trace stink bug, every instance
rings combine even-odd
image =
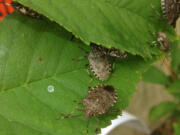
[[[97,45],[93,43],[91,43],[91,45],[93,48],[97,48],[95,49],[100,51],[105,55],[113,57],[122,58],[126,58],[127,54],[125,52],[121,52],[120,50],[113,48],[111,48],[109,49],[99,45]]]
[[[169,24],[175,27],[176,21],[178,19],[180,12],[180,0],[161,0],[161,6],[164,16],[168,21]]]
[[[13,2],[13,6],[16,12],[20,13],[20,14],[34,18],[36,18],[38,19],[42,16],[36,12],[25,6],[20,4],[21,3]]]
[[[180,12],[180,0],[161,0],[161,7],[163,14],[164,18],[166,18],[168,22],[168,24],[173,26],[174,28],[176,25],[176,20],[178,19]],[[160,16],[162,15],[156,10],[152,4],[151,3],[151,7],[155,10],[157,15]]]
[[[119,50],[112,48],[113,49],[108,49],[104,47],[96,45],[96,44],[91,43],[91,49],[90,53],[85,50],[86,49],[80,48],[87,53],[89,53],[88,56],[89,63],[90,67],[91,70],[94,74],[99,80],[103,81],[107,80],[110,75],[111,71],[112,67],[111,69],[111,64],[108,58],[108,56],[121,58],[125,58],[127,55],[127,54],[122,52]]]
[[[164,52],[168,52],[171,48],[171,44],[169,40],[168,35],[163,32],[159,32],[155,34],[153,33],[154,34],[151,33],[152,36],[156,35],[156,41],[154,41],[151,43],[150,44],[154,46],[159,46],[162,51]]]
[[[95,87],[89,88],[89,94],[83,99],[82,103],[85,107],[85,111],[84,109],[85,114],[85,118],[90,118],[88,117],[95,116],[97,114],[102,114],[106,113],[109,109],[110,107],[114,106],[115,102],[116,104],[117,98],[117,94],[115,90],[112,86],[108,85],[107,86],[103,85],[100,85]]]
[[[90,66],[91,71],[93,72],[96,77],[103,81],[107,80],[111,72],[111,65],[108,60],[107,56],[105,55],[100,51],[95,48],[92,48],[91,52],[89,53],[88,58]]]
[[[122,52],[121,51],[114,48],[108,49],[102,46],[99,46],[93,43],[91,43],[92,51],[89,53],[88,58],[90,65],[90,67],[92,71],[96,77],[103,81],[107,80],[111,72],[111,65],[108,59],[108,56],[120,58],[126,58],[127,54]]]
[[[12,0],[0,0],[0,21],[4,19],[3,18],[8,14],[11,14],[14,10],[11,4],[12,2]]]
[[[95,76],[96,77],[100,80],[103,81],[107,80],[111,72],[111,65],[109,61],[107,56],[99,50],[95,48],[91,48],[93,49],[89,52],[82,48],[81,48],[84,52],[88,54],[88,56],[85,56],[78,59],[79,60],[81,60],[83,58],[88,58],[89,62],[90,63],[85,65],[87,66],[90,65],[90,68],[93,73]]]
[[[84,117],[87,118],[95,117],[98,123],[98,127],[96,129],[96,134],[98,130],[100,125],[100,120],[95,116],[98,114],[108,114],[108,112],[120,112],[120,110],[113,110],[109,111],[110,107],[114,106],[117,100],[117,94],[113,86],[107,85],[99,85],[95,87],[91,87],[90,86],[88,95],[84,98],[83,98],[82,102],[78,102],[78,104],[84,105],[85,109],[76,109],[76,110],[84,112]],[[64,115],[64,118],[69,118],[73,115],[72,114],[74,111],[66,115]],[[88,130],[87,131],[88,133]]]
[[[170,42],[168,38],[167,34],[166,34],[162,32],[158,32],[157,35],[157,41],[159,44],[161,48],[161,50],[165,51],[163,52],[168,52],[169,51],[171,47]]]

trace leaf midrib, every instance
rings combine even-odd
[[[56,73],[50,76],[39,79],[34,81],[26,82],[24,84],[16,86],[16,87],[5,89],[0,92],[0,94],[6,92],[6,91],[10,91],[21,87],[27,87],[29,85],[39,82],[43,80],[45,80],[57,77],[58,76],[59,76],[70,73],[74,72],[85,69],[83,68],[78,68],[78,69],[70,71],[64,72],[57,74]]]

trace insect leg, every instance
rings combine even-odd
[[[85,68],[88,68],[89,64],[85,64]]]
[[[79,108],[76,108],[76,109],[69,113],[65,115],[63,114],[60,115],[64,117],[63,118],[77,117],[82,115],[76,115],[72,116],[72,115],[75,111],[79,111],[84,112],[84,110]],[[61,119],[61,117],[60,117],[55,120],[57,120]]]
[[[67,114],[68,115],[61,114],[61,116],[63,116],[65,118],[70,118],[72,114],[72,112],[73,114],[75,110],[73,110],[73,111]],[[60,117],[55,120],[57,120],[61,119],[61,117]]]
[[[100,120],[95,116],[94,116],[96,120],[98,123],[98,125],[95,130],[96,135],[97,135],[99,129],[101,124]]]
[[[113,58],[111,62],[111,73],[114,73],[115,69],[115,63],[116,65],[115,58]]]
[[[117,112],[118,113],[122,111],[119,109],[113,109],[115,110],[111,110],[106,113],[106,115],[113,116],[118,114],[114,114],[114,112]]]
[[[87,135],[88,135],[89,122],[90,121],[88,117],[88,120],[86,128],[87,128],[86,131]]]
[[[113,110],[109,111],[111,112],[121,112],[121,110],[119,109],[115,109]]]
[[[90,78],[89,84],[90,83],[92,83],[93,79],[93,77],[91,73],[90,73],[88,69],[87,68],[87,72]]]
[[[80,61],[86,58],[87,58],[87,56],[83,56],[81,57],[80,57],[76,59],[71,59],[74,61]]]
[[[85,112],[85,110],[83,109],[77,108],[76,110],[78,111]]]
[[[76,102],[74,103],[81,105],[84,104],[82,102],[74,101],[72,102]]]
[[[72,59],[72,60],[77,61],[79,61],[87,58],[89,56],[82,56],[76,59]],[[89,52],[83,48],[79,46],[77,47],[79,48],[87,54],[89,54]]]

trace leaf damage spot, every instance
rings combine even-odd
[[[43,61],[42,57],[40,57],[39,60],[41,63]]]

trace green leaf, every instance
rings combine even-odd
[[[164,25],[163,20],[159,21],[161,17],[156,14],[156,10],[160,11],[160,1],[154,0],[140,0],[136,1],[128,0],[116,0],[114,1],[106,0],[52,0],[16,0],[25,5],[30,7],[36,11],[55,21],[62,26],[67,30],[71,32],[77,37],[81,39],[84,43],[89,44],[92,42],[94,43],[103,45],[109,48],[114,47],[130,53],[136,55],[140,55],[146,58],[152,58],[153,55],[159,55],[160,53],[158,47],[152,47],[151,45],[153,41],[157,39],[155,35],[153,37],[153,34],[163,29]],[[151,4],[153,5],[155,9],[151,8]]]
[[[82,135],[86,134],[88,120],[84,118],[82,112],[75,112],[74,114],[82,114],[81,117],[73,117],[66,119],[55,120],[63,113],[67,114],[74,110],[83,107],[74,103],[74,100],[81,101],[88,93],[88,86],[97,86],[100,82],[96,79],[91,82],[85,66],[88,62],[87,58],[80,61],[73,60],[88,55],[80,49],[79,46],[84,47],[88,51],[91,49],[79,42],[70,42],[71,34],[55,24],[45,20],[38,20],[13,14],[4,19],[4,21],[0,23],[0,99],[0,134],[5,135],[10,135],[11,133],[14,135],[25,134],[30,135]],[[142,58],[129,56],[126,60],[116,60],[115,69],[108,81],[103,83],[114,86],[118,94],[118,99],[116,105],[112,108],[116,108],[124,109],[128,106],[130,98],[136,89],[136,85],[140,78],[142,73],[150,65],[152,61],[144,61]],[[110,124],[110,120],[115,118],[116,116],[101,115],[103,116],[98,116],[101,121],[101,127],[104,127]],[[95,119],[91,118],[89,123],[89,135],[93,135],[97,124]],[[49,92],[48,89],[49,85],[54,87],[54,92]]]
[[[174,130],[174,135],[180,135],[180,119],[175,123],[173,124]]]
[[[177,80],[171,84],[169,88],[166,90],[175,97],[179,99],[180,99],[180,80],[179,79]]]
[[[171,52],[172,64],[173,70],[178,73],[180,73],[180,48],[179,44],[180,42],[178,41],[176,41],[172,46]]]
[[[152,121],[153,121],[157,120],[166,115],[173,112],[176,108],[178,106],[176,104],[172,102],[166,101],[167,102],[162,102],[159,104],[151,108],[149,115],[149,119]]]
[[[168,76],[167,76],[161,71],[155,67],[153,66],[151,66],[143,75],[143,81],[148,82],[155,83],[159,84],[166,85],[168,84],[169,80]]]

